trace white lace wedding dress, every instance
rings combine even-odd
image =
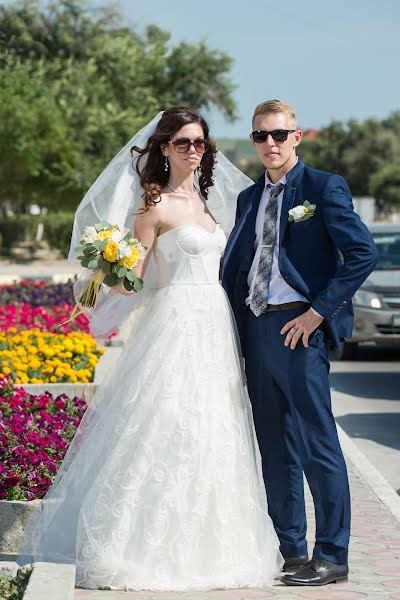
[[[159,286],[127,343],[119,362],[107,383],[97,392],[65,459],[60,473],[46,497],[41,514],[25,547],[31,546],[34,560],[74,562],[77,568],[76,586],[95,588],[104,586],[135,590],[198,590],[202,589],[270,586],[283,563],[277,538],[267,511],[267,503],[248,397],[242,382],[234,327],[227,299],[218,279],[220,258],[226,242],[224,232],[218,227],[211,233],[197,225],[184,225],[159,236],[154,250],[159,276]]]

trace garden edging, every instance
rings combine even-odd
[[[23,596],[23,600],[42,600],[46,599],[57,600],[73,600],[75,587],[75,573],[76,569],[75,565],[39,562],[35,563],[33,571],[30,577],[28,585]]]

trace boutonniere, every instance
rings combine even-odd
[[[296,206],[288,211],[289,217],[289,222],[300,222],[308,219],[313,217],[316,209],[316,205],[306,201],[301,205]]]

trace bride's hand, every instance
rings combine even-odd
[[[112,287],[110,293],[113,294],[120,294],[126,296],[130,296],[135,293],[133,290],[131,291],[126,290],[121,282],[117,285]]]

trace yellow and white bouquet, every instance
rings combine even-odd
[[[105,221],[101,221],[93,226],[86,227],[78,245],[74,250],[79,254],[77,258],[83,267],[93,271],[93,275],[83,288],[76,305],[71,315],[70,321],[83,312],[81,307],[95,308],[99,290],[101,284],[112,287],[122,284],[125,290],[137,292],[143,288],[143,280],[138,277],[134,270],[138,263],[144,259],[147,248],[140,243],[127,228],[120,228]]]

